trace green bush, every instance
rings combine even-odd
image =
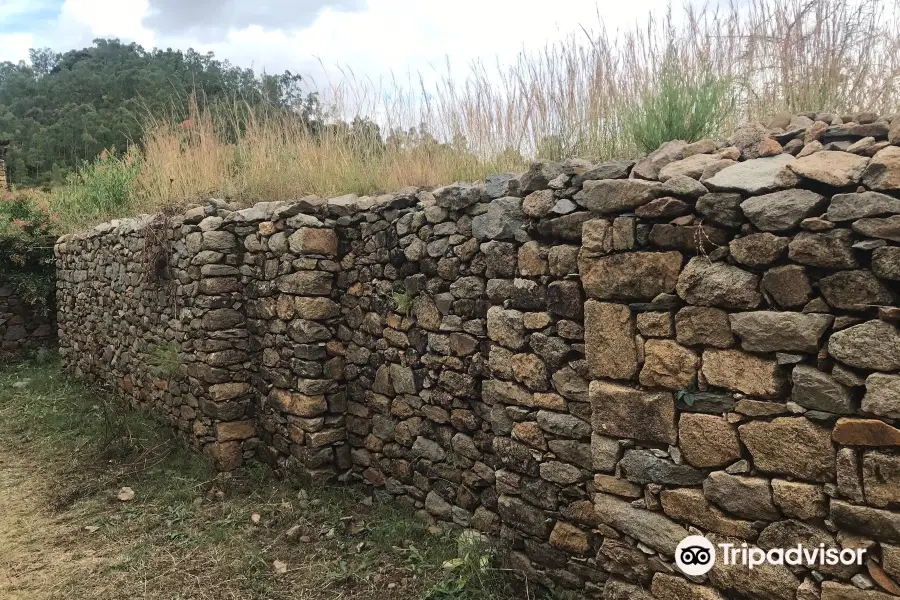
[[[0,271],[0,284],[11,286],[18,297],[28,304],[39,314],[48,315],[55,305],[55,287],[52,224],[52,220],[47,207],[34,197],[24,193],[5,193],[0,200],[0,264],[5,265]]]
[[[681,64],[676,52],[669,51],[655,79],[655,85],[641,94],[640,102],[626,112],[624,120],[625,133],[631,137],[639,148],[648,153],[655,150],[664,143],[673,140],[695,141],[716,135],[722,126],[733,113],[735,104],[730,80],[718,76],[706,68],[687,67]]]
[[[124,156],[118,157],[111,151],[105,151],[90,163],[86,164],[83,168],[67,177],[65,185],[55,189],[52,195],[53,209],[67,225],[73,226],[100,221],[130,213],[137,200],[138,178],[140,174],[140,151],[132,146]]]

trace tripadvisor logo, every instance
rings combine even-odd
[[[750,569],[766,564],[813,567],[818,566],[853,565],[860,566],[864,564],[865,549],[849,548],[829,548],[822,544],[812,547],[801,545],[789,548],[772,548],[768,550],[752,547],[745,543],[738,545],[727,543],[718,544],[718,553],[715,546],[704,537],[695,535],[684,538],[676,547],[675,558],[676,565],[684,574],[695,576],[704,575],[712,569],[716,561],[716,555],[720,553],[723,565],[743,565]]]

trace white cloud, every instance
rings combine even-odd
[[[149,47],[194,48],[240,65],[277,73],[287,69],[313,78],[319,87],[342,78],[341,67],[359,78],[415,80],[421,72],[430,82],[443,71],[448,58],[455,73],[464,74],[473,60],[481,60],[488,64],[512,61],[522,49],[535,50],[584,28],[596,30],[603,22],[610,32],[630,28],[646,19],[648,12],[663,9],[668,0],[632,0],[614,3],[607,0],[565,0],[554,7],[534,0],[452,0],[306,0],[301,8],[315,19],[287,16],[277,29],[263,9],[275,2],[283,6],[286,0],[224,0],[224,9],[210,15],[210,24],[220,29],[214,39],[198,33],[196,11],[178,9],[194,3],[189,0],[64,0],[56,20],[50,25],[0,38],[0,60],[17,60],[27,57],[27,46],[50,46],[60,51],[88,45],[94,37],[117,37]],[[20,8],[29,0],[8,0]],[[363,10],[346,10],[362,3],[366,5]],[[176,27],[179,18],[183,18],[185,27]],[[246,7],[239,12],[234,5]],[[246,26],[235,25],[243,19]]]

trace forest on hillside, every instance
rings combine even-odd
[[[301,89],[301,76],[287,72],[271,75],[236,66],[209,53],[202,54],[192,50],[146,49],[134,43],[126,44],[116,39],[96,39],[90,47],[59,53],[46,48],[30,50],[30,62],[0,62],[0,140],[12,140],[6,160],[11,183],[19,185],[38,185],[64,181],[66,175],[105,150],[123,153],[130,143],[140,143],[145,119],[149,116],[165,115],[179,121],[188,117],[188,97],[195,92],[200,107],[222,101],[256,103],[288,109],[302,117],[316,106],[315,95],[305,95]]]

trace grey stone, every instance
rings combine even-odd
[[[693,257],[679,276],[676,290],[679,296],[690,304],[738,309],[752,309],[759,305],[761,297],[758,291],[758,277],[737,267],[719,262],[710,262],[706,257]]]
[[[660,183],[636,179],[608,179],[606,180],[589,180],[584,182],[583,197],[577,202],[592,212],[599,214],[613,214],[636,208],[649,202],[662,194]]]
[[[819,286],[823,296],[830,306],[846,310],[865,310],[874,305],[890,305],[895,303],[895,297],[889,288],[875,277],[871,271],[865,270],[850,270],[838,272],[823,278],[819,281]]]
[[[773,501],[772,492],[768,479],[732,475],[722,471],[713,471],[703,482],[703,491],[705,498],[729,513],[746,519],[774,521],[781,517]]]
[[[850,390],[836,381],[833,377],[809,365],[800,364],[794,367],[792,374],[793,387],[792,392],[792,400],[805,408],[837,414],[852,414],[854,410]]]
[[[606,494],[596,494],[594,498],[596,515],[599,521],[638,540],[650,547],[669,556],[673,556],[678,543],[689,534],[685,529],[659,513],[633,507],[630,503]]]
[[[859,266],[852,249],[852,235],[850,231],[843,229],[835,229],[824,233],[804,232],[799,232],[789,244],[789,258],[793,261],[807,265],[837,269],[851,269]]]
[[[900,247],[894,246],[876,248],[872,254],[872,261],[871,265],[873,273],[877,276],[886,279],[900,281]]]
[[[900,419],[900,375],[894,375],[882,373],[871,373],[866,380],[866,391],[862,401],[862,410],[870,413],[889,418]]]
[[[497,240],[514,239],[520,242],[528,241],[528,236],[523,228],[528,219],[522,210],[522,199],[515,197],[503,197],[491,201],[486,212],[473,218],[472,223],[472,234],[478,241],[489,240]]]
[[[819,314],[806,314],[790,312],[758,311],[730,314],[731,331],[741,338],[741,347],[745,350],[753,352],[789,352],[794,351],[815,354],[819,347],[819,341],[834,319],[831,315]]]
[[[895,214],[900,214],[900,199],[878,192],[867,191],[859,193],[837,194],[833,196],[827,212],[827,218],[831,221],[846,221],[864,218]]]
[[[704,473],[696,468],[686,465],[679,465],[665,459],[655,456],[650,450],[627,450],[619,463],[624,477],[633,482],[643,484],[653,483],[682,486],[697,485],[704,481]]]
[[[861,324],[849,327],[833,334],[829,340],[828,347],[829,353],[838,360],[850,366],[865,369],[873,369],[883,371],[895,371],[900,369],[900,334],[894,326],[883,321],[873,320]]]
[[[750,198],[741,203],[741,208],[749,220],[758,228],[763,231],[788,231],[797,227],[803,219],[820,213],[827,202],[826,198],[819,194],[804,189],[790,189]]]
[[[696,207],[697,212],[709,219],[712,223],[731,228],[738,228],[744,221],[744,215],[741,209],[742,197],[739,193],[710,193],[700,197],[697,202]]]
[[[900,242],[900,215],[893,215],[889,217],[879,218],[866,218],[855,221],[852,226],[853,230],[861,234],[871,237],[880,238],[897,242]]]
[[[755,195],[792,187],[798,183],[799,177],[787,167],[797,159],[784,153],[776,156],[764,158],[759,158],[737,163],[720,171],[704,182],[709,188],[719,191],[738,191],[748,194]]]

